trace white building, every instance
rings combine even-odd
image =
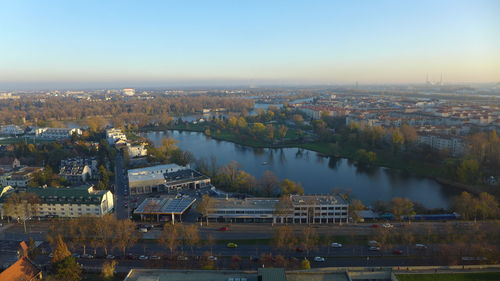
[[[465,144],[462,138],[457,136],[453,136],[433,134],[419,134],[417,138],[417,143],[430,146],[433,149],[444,151],[447,151],[453,155],[456,156],[462,155],[465,151]]]
[[[54,187],[40,188],[28,188],[21,190],[23,191],[11,189],[3,193],[0,197],[0,216],[2,219],[6,216],[3,205],[8,197],[15,192],[27,192],[36,194],[41,201],[37,206],[36,216],[43,217],[69,217],[92,216],[101,216],[112,212],[114,206],[113,195],[109,190],[94,190],[92,186],[80,186],[82,187],[58,188]]]
[[[131,88],[124,88],[122,91],[123,94],[127,96],[131,96],[135,95],[135,89]]]
[[[337,195],[291,195],[290,200],[284,207],[278,198],[248,198],[244,199],[226,198],[214,198],[212,206],[209,210],[208,219],[212,221],[227,222],[251,222],[274,223],[290,223],[305,224],[309,223],[314,224],[339,223],[348,221],[348,203],[344,199]]]
[[[2,125],[4,126],[0,126],[0,134],[3,135],[10,135],[12,136],[24,134],[24,130],[19,126],[15,125]]]
[[[46,139],[52,139],[56,140],[69,138],[73,135],[81,135],[82,133],[81,129],[75,128],[36,128],[35,133],[36,137]]]
[[[147,156],[147,149],[145,144],[143,143],[139,143],[141,144],[127,144],[127,148],[129,157],[132,158],[138,157]]]
[[[160,185],[164,185],[166,181],[164,174],[170,172],[174,172],[188,168],[174,164],[166,164],[164,165],[160,165],[149,167],[128,170],[129,191],[131,195],[149,193],[158,191]]]
[[[121,129],[112,128],[106,130],[106,138],[108,142],[110,145],[114,145],[116,142],[116,141],[123,140],[121,141],[126,141],[127,139],[126,135],[123,133]]]

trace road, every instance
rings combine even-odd
[[[122,153],[119,150],[115,159],[115,190],[114,194],[115,198],[115,214],[118,219],[125,219],[129,218],[130,211],[129,209],[130,203],[127,195],[128,193],[128,180],[126,176],[126,172],[125,165]],[[127,207],[125,207],[125,203],[127,203]]]

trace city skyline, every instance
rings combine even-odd
[[[431,81],[439,81],[442,73],[444,83],[496,83],[500,81],[500,19],[496,16],[500,10],[500,3],[495,1],[413,1],[404,3],[393,1],[345,3],[318,1],[312,3],[290,2],[266,2],[234,3],[229,1],[180,3],[176,2],[153,2],[143,3],[116,1],[105,2],[89,1],[82,3],[53,1],[49,2],[22,1],[6,3],[0,13],[0,24],[5,27],[0,33],[4,43],[0,47],[0,88],[48,88],[55,87],[80,88],[103,87],[280,85],[379,84],[425,83],[427,75]]]

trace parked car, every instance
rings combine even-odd
[[[228,231],[229,229],[229,227],[223,227],[219,228],[219,231]]]
[[[230,242],[230,243],[227,244],[227,247],[230,248],[236,248],[239,246],[235,243]]]
[[[110,259],[111,260],[117,258],[113,255],[109,254],[106,256],[106,259]]]
[[[380,251],[381,248],[377,246],[372,246],[368,248],[370,249],[368,250],[373,251]]]
[[[217,261],[218,259],[218,258],[214,256],[210,256],[209,255],[208,260],[213,261]]]
[[[368,246],[370,247],[375,246],[379,246],[379,243],[378,242],[374,240],[370,240],[369,242],[368,240]]]
[[[340,243],[339,243],[333,242],[335,243],[331,243],[331,247],[336,248],[341,248],[344,246]]]
[[[389,223],[385,223],[381,225],[385,228],[391,228],[395,227],[391,224]]]
[[[177,257],[177,260],[180,261],[187,261],[188,259],[188,257],[187,256],[183,256],[181,255]]]
[[[314,256],[314,261],[317,262],[325,262],[325,258],[317,256],[315,258]]]
[[[149,257],[145,255],[142,255],[137,258],[140,260],[148,260],[149,258]]]
[[[162,258],[160,256],[156,256],[154,255],[149,258],[152,260],[159,260]]]
[[[393,254],[398,255],[402,255],[403,253],[403,251],[399,249],[395,249],[394,251],[393,249]]]
[[[139,227],[139,232],[143,233],[147,233],[148,231],[148,229],[144,227],[140,228]]]
[[[89,259],[93,259],[95,257],[93,255],[89,254],[85,254],[81,255],[81,258]]]

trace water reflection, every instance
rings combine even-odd
[[[448,206],[450,197],[458,193],[454,190],[447,188],[428,178],[417,177],[395,170],[384,168],[359,165],[350,160],[340,158],[320,156],[315,152],[298,148],[264,149],[247,147],[228,142],[205,137],[202,133],[171,131],[167,132],[151,132],[143,135],[152,140],[155,145],[159,145],[164,137],[170,136],[178,140],[177,146],[185,150],[191,151],[196,158],[205,158],[208,164],[215,157],[219,166],[235,161],[239,162],[243,169],[258,178],[268,169],[282,179],[287,178],[299,182],[304,186],[305,192],[310,194],[329,193],[335,187],[351,191],[353,197],[361,200],[369,205],[378,200],[390,200],[394,197],[407,197],[413,200],[421,202],[427,207],[438,208]]]

